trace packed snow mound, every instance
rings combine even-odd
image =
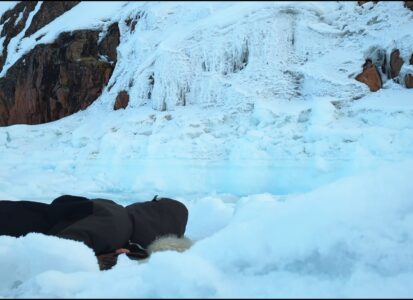
[[[38,275],[56,270],[70,273],[83,271],[88,272],[99,271],[99,267],[92,250],[82,243],[44,235],[39,233],[31,233],[23,237],[17,238],[9,236],[0,236],[0,262],[1,266],[0,277],[0,296],[6,289],[14,289],[26,281]]]
[[[400,163],[394,163],[383,166],[374,171],[344,178],[308,193],[282,196],[267,194],[252,195],[231,200],[229,196],[223,197],[191,199],[183,197],[179,199],[188,205],[190,219],[186,236],[195,242],[191,248],[183,252],[170,251],[156,252],[145,262],[132,261],[121,254],[118,264],[110,271],[100,272],[91,250],[81,243],[35,234],[20,238],[0,237],[1,277],[0,295],[7,297],[107,297],[135,297],[139,298],[178,297],[231,297],[339,297],[408,297],[412,295],[411,282],[413,278],[413,237],[411,230],[413,223],[412,186],[408,183],[413,174],[413,160]],[[216,215],[219,226],[205,230],[211,220],[211,214]]]

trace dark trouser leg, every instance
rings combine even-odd
[[[17,237],[32,232],[46,233],[50,226],[47,216],[49,209],[49,204],[29,201],[0,201],[0,235],[7,235]]]

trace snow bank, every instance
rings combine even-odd
[[[187,236],[195,241],[193,247],[182,253],[170,251],[154,253],[146,263],[139,263],[121,256],[118,264],[111,270],[99,273],[91,250],[79,243],[36,234],[17,239],[1,236],[1,282],[0,295],[7,297],[104,297],[136,297],[140,298],[177,297],[346,297],[410,297],[413,292],[409,283],[413,280],[413,238],[411,231],[413,224],[412,186],[408,182],[413,174],[413,160],[384,165],[374,171],[342,179],[308,193],[284,196],[265,194],[252,195],[238,199],[228,196],[220,196],[181,200],[188,203],[190,220],[188,224]]]
[[[84,272],[89,272],[100,271],[92,250],[82,243],[43,235],[38,233],[31,233],[24,237],[16,238],[8,236],[0,236],[0,263],[1,267],[0,276],[0,291],[1,296],[5,290],[16,289],[25,282],[32,279],[40,274],[51,273],[55,270],[65,273]]]

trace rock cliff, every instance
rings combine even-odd
[[[86,108],[98,98],[103,88],[108,82],[117,60],[116,49],[119,43],[120,34],[118,24],[114,23],[108,29],[104,37],[99,39],[100,30],[81,30],[61,33],[53,43],[38,45],[28,53],[24,55],[12,66],[7,71],[6,76],[0,78],[0,126],[19,124],[40,124],[56,120]],[[4,14],[0,21],[4,25],[2,34],[5,38],[3,54],[0,66],[2,68],[7,52],[7,43],[26,26],[25,37],[31,34],[77,4],[79,2],[71,2],[59,1],[57,2],[44,2],[33,18],[31,24],[27,27],[24,23],[29,12],[33,10],[36,4],[35,2],[22,2]],[[13,27],[7,24],[14,24],[17,17],[22,11],[23,18]]]

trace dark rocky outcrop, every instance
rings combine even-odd
[[[404,5],[405,7],[410,9],[413,10],[413,1],[404,1]],[[357,1],[358,5],[360,5],[360,6],[368,2],[372,2],[370,1]],[[376,4],[377,3],[380,1],[371,1]]]
[[[18,60],[8,71],[5,77],[0,79],[0,126],[24,123],[25,124],[38,124],[53,121],[69,115],[87,107],[100,96],[103,88],[108,82],[116,62],[116,51],[119,41],[119,30],[116,23],[110,27],[105,38],[98,45],[99,31],[85,30],[80,30],[69,33],[61,33],[53,43],[37,45],[34,49]],[[102,55],[106,55],[111,58],[112,62],[102,59]]]
[[[404,62],[402,58],[400,56],[400,51],[397,49],[396,49],[392,51],[390,57],[390,78],[394,78],[398,76],[400,72],[402,66]]]
[[[30,25],[26,31],[24,36],[26,37],[29,36],[58,17],[78,4],[81,1],[52,1],[48,2],[43,2],[38,12],[34,16]]]
[[[411,74],[406,74],[405,78],[405,82],[406,88],[413,88],[413,75]]]
[[[119,92],[116,98],[116,101],[114,106],[114,110],[117,110],[122,108],[124,109],[128,106],[129,100],[129,95],[127,91],[122,91],[120,92]]]
[[[131,32],[134,32],[135,30],[136,25],[139,19],[140,19],[140,15],[139,14],[134,17],[130,17],[125,20],[126,25],[129,27]]]
[[[393,49],[389,57],[389,61],[387,64],[387,58],[386,51],[382,49],[373,49],[368,58],[363,66],[363,72],[357,75],[355,79],[368,85],[371,91],[376,91],[382,87],[383,83],[382,76],[384,76],[384,79],[391,79],[395,82],[401,84],[404,82],[407,88],[412,88],[413,86],[412,77],[413,75],[411,74],[400,73],[401,70],[404,63],[404,60],[400,57],[400,53],[399,49]],[[410,64],[413,64],[413,54],[412,54],[409,61]],[[381,69],[381,73],[379,72],[379,68]]]
[[[360,5],[360,6],[368,2],[372,2],[376,4],[378,1],[357,1],[358,5]]]
[[[410,9],[413,10],[413,1],[405,1],[404,0],[405,4],[404,3],[405,7]]]
[[[369,89],[374,92],[378,90],[382,87],[382,81],[381,76],[377,68],[372,62],[369,58],[368,58],[363,66],[363,72],[357,75],[355,79],[368,85]]]
[[[110,61],[115,62],[116,62],[117,58],[117,52],[116,47],[112,46],[115,45],[119,45],[120,41],[120,34],[119,30],[118,25],[117,23],[113,23],[108,29],[106,35],[106,36],[101,42],[99,46],[100,53],[105,56],[109,58]]]

